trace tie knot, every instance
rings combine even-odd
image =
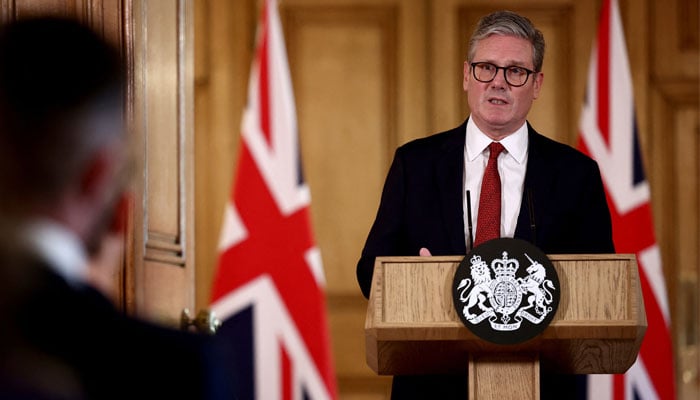
[[[503,150],[505,150],[504,146],[501,143],[497,142],[492,142],[489,146],[489,150],[490,152],[489,157],[490,159],[494,159],[498,157]]]

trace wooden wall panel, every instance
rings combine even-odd
[[[181,0],[177,1],[137,1],[133,2],[134,86],[133,128],[135,135],[135,148],[142,173],[137,177],[134,206],[133,268],[127,269],[127,305],[130,311],[167,324],[177,326],[181,309],[194,307],[194,234],[192,222],[194,214],[193,145],[194,134],[193,123],[194,80],[193,71],[193,1]]]
[[[158,211],[148,213],[149,242],[154,235],[160,236],[164,242],[169,238],[173,239],[179,235],[179,212],[182,201],[178,195],[180,188],[180,163],[178,159],[181,144],[178,132],[178,119],[171,117],[177,116],[178,98],[178,71],[177,66],[178,42],[169,39],[177,36],[177,8],[162,6],[162,3],[153,3],[144,7],[148,28],[145,33],[150,41],[159,45],[147,45],[144,56],[149,60],[144,66],[144,79],[153,89],[148,95],[145,102],[146,166],[146,206],[149,211]]]
[[[652,186],[657,233],[662,254],[663,264],[669,295],[672,329],[676,358],[679,398],[692,398],[700,393],[700,323],[697,318],[700,307],[700,193],[700,135],[700,102],[697,81],[656,84],[652,89],[652,102],[651,106],[652,128],[655,134],[652,138],[651,170],[655,181],[661,183]]]
[[[197,0],[195,4],[195,42],[195,141],[196,163],[195,167],[196,235],[197,250],[196,255],[196,297],[197,309],[206,308],[209,303],[212,281],[215,271],[218,254],[217,250],[221,223],[224,215],[224,207],[230,196],[233,174],[237,157],[240,134],[240,122],[246,100],[248,78],[254,44],[257,9],[255,0],[230,1],[226,0]]]
[[[376,196],[381,190],[386,170],[397,142],[395,122],[396,110],[396,10],[391,7],[381,7],[350,9],[326,8],[301,8],[287,7],[285,17],[289,58],[298,106],[297,110],[305,173],[312,189],[312,212],[317,239],[326,263],[328,291],[333,294],[356,294],[357,286],[353,267],[357,259],[357,249],[362,246],[376,209]]]
[[[699,55],[700,49],[700,29],[698,9],[698,2],[691,0],[678,0],[667,2],[651,2],[654,17],[651,22],[654,32],[663,32],[662,35],[651,36],[654,52],[653,63],[654,76],[667,79],[676,78],[697,78],[700,67]]]

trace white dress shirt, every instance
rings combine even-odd
[[[498,157],[498,169],[501,181],[502,196],[501,201],[501,218],[500,231],[501,237],[514,237],[515,230],[522,200],[524,183],[528,154],[528,136],[527,125],[525,122],[520,128],[500,141],[505,149]],[[477,127],[472,118],[468,119],[466,130],[466,136],[464,153],[463,196],[463,209],[465,232],[465,240],[469,251],[469,227],[466,191],[470,191],[472,224],[472,235],[476,234],[479,199],[484,171],[488,162],[489,154],[488,145],[494,141],[487,136]]]
[[[69,284],[79,286],[87,280],[88,257],[80,240],[76,235],[59,224],[46,219],[47,220],[35,220],[21,228],[21,237],[24,243],[39,254],[53,271],[64,278]]]

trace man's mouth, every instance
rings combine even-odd
[[[495,105],[504,105],[509,104],[504,100],[496,98],[492,98],[488,100],[489,103]]]

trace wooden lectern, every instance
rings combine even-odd
[[[469,399],[539,399],[539,367],[553,371],[576,374],[608,374],[625,372],[635,361],[647,326],[635,255],[610,254],[606,255],[549,255],[559,277],[561,294],[559,307],[552,322],[541,335],[518,345],[497,345],[480,339],[462,324],[453,306],[452,289],[454,274],[463,257],[377,257],[365,325],[367,363],[379,375],[397,375],[469,373]]]

